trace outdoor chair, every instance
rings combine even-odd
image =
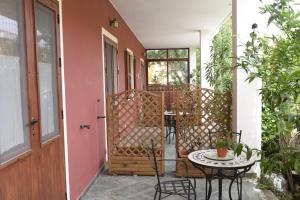
[[[165,115],[165,119],[166,133],[166,139],[170,145],[171,141],[171,134],[172,136],[172,140],[174,140],[176,131],[176,116],[172,115]]]
[[[157,183],[155,186],[155,191],[154,200],[159,199],[159,200],[175,195],[180,196],[186,199],[191,200],[193,196],[194,198],[192,199],[196,200],[196,190],[195,192],[196,185],[196,181],[194,177],[192,182],[188,177],[188,169],[187,164],[183,161],[185,165],[186,169],[186,176],[182,178],[178,178],[171,180],[162,181],[161,178],[161,174],[158,167],[158,162],[169,161],[175,161],[173,162],[179,161],[180,163],[180,160],[172,159],[166,159],[158,160],[156,157],[156,151],[153,140],[151,140],[151,146],[148,151],[149,158],[152,162],[152,166],[155,172],[155,174],[157,178]]]
[[[229,136],[229,138],[226,138],[237,144],[241,142],[242,130],[239,131],[241,132],[229,132],[229,134],[225,134],[227,133],[223,131],[214,131],[209,130],[209,145],[211,149],[215,149],[216,147],[217,139],[223,136]],[[224,177],[231,179],[231,178],[235,177],[238,172],[238,170],[232,170],[228,169],[223,171]],[[242,175],[241,177],[236,179],[238,196],[239,196],[240,193],[239,188],[239,183],[241,187],[242,185]],[[217,174],[216,170],[211,170],[211,173],[210,173],[212,177]],[[208,183],[206,180],[206,195],[207,193],[207,189]]]

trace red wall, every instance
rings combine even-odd
[[[119,87],[119,91],[123,91],[125,87],[124,84],[125,77],[124,70],[124,52],[127,48],[131,49],[136,57],[137,61],[136,71],[140,74],[140,60],[145,50],[144,48],[108,0],[63,0],[62,5],[63,13],[64,57],[66,92],[66,105],[69,157],[70,187],[72,200],[77,198],[84,190],[105,162],[105,144],[104,119],[97,120],[97,115],[105,115],[103,108],[104,104],[103,87],[102,38],[101,31],[102,27],[118,38],[118,47],[119,53],[118,57],[120,70],[119,79],[120,83]],[[108,20],[112,18],[117,18],[119,21],[119,28],[111,28]],[[91,129],[80,130],[80,124],[87,124],[91,125]],[[136,85],[140,85],[138,79]],[[97,102],[98,98],[101,101]]]

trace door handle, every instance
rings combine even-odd
[[[38,120],[33,117],[32,116],[30,123],[31,126],[35,125],[37,122],[38,124]]]
[[[102,119],[106,118],[106,116],[97,116],[97,119]]]

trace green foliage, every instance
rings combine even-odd
[[[293,200],[293,196],[292,198],[291,194],[287,193],[288,192],[283,192],[277,191],[273,184],[272,180],[269,178],[263,175],[264,176],[261,176],[258,180],[258,188],[262,190],[269,190],[273,192],[278,198],[280,200]]]
[[[232,25],[232,21],[230,17],[223,25],[220,29],[218,33],[214,36],[210,50],[210,62],[206,64],[205,69],[206,73],[205,76],[211,86],[215,87],[215,90],[222,91],[231,91],[232,79]]]
[[[217,140],[216,144],[216,148],[229,148],[231,146],[230,142],[225,139],[221,138]]]
[[[267,5],[261,8],[261,14],[269,14],[268,24],[275,25],[281,32],[270,36],[260,36],[254,25],[254,29],[250,36],[250,40],[246,43],[246,47],[243,56],[239,58],[239,66],[245,70],[248,74],[248,81],[250,82],[257,78],[261,79],[263,83],[261,90],[263,105],[262,127],[263,133],[262,162],[261,166],[264,173],[271,173],[275,171],[280,171],[287,179],[290,191],[296,192],[292,176],[292,170],[296,170],[300,174],[300,148],[296,141],[299,139],[300,101],[300,13],[293,10],[291,6],[292,0],[276,0],[273,4]]]

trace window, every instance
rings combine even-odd
[[[175,85],[188,84],[190,80],[189,71],[189,49],[158,49],[156,50],[147,50],[147,66],[148,70],[147,71],[148,85]]]
[[[26,69],[27,69],[26,62],[24,23],[24,2],[19,0],[12,0],[8,1],[1,1],[0,4],[0,79],[0,164],[24,152],[30,148],[29,131],[29,117],[27,92]]]
[[[135,89],[135,62],[136,64],[135,58],[133,54],[133,52],[128,49],[128,50],[125,51],[125,88],[126,90],[130,90]]]

